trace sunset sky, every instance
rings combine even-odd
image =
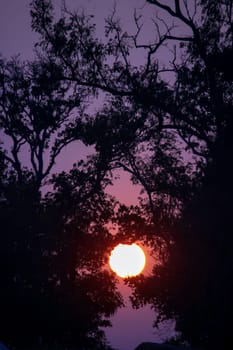
[[[171,335],[172,324],[167,324],[163,329],[157,330],[152,328],[152,324],[154,319],[154,315],[149,306],[138,310],[133,310],[129,304],[128,300],[129,290],[119,278],[119,288],[124,294],[127,306],[116,314],[112,319],[113,327],[106,332],[108,339],[113,347],[123,350],[133,350],[140,343],[144,341],[162,341],[166,339],[167,335]],[[8,58],[19,53],[22,59],[33,59],[33,43],[36,39],[36,35],[30,30],[29,0],[0,0],[0,51],[4,58]],[[144,14],[145,27],[143,35],[147,38],[153,35],[152,28],[149,20],[152,15],[154,10],[153,6],[146,5],[145,1],[141,0],[119,0],[117,3],[117,12],[122,21],[126,29],[133,32],[135,28],[132,18],[134,8],[136,8]],[[94,15],[99,37],[103,34],[103,18],[110,13],[113,7],[114,0],[66,0],[68,9],[74,9],[80,6],[87,11],[86,12]],[[118,199],[126,204],[135,204],[140,190],[139,187],[130,185],[128,174],[121,173],[113,188],[109,188],[109,192],[117,196]],[[91,152],[80,143],[76,142],[65,149],[59,157],[54,171],[68,170],[76,160]],[[133,58],[135,63],[139,63],[144,58],[139,54]],[[59,13],[60,0],[55,0],[54,3]],[[168,59],[165,53],[161,53],[161,60],[167,61]],[[94,111],[99,106],[92,106]]]

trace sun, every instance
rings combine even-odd
[[[125,278],[132,277],[136,276],[141,273],[145,266],[146,260],[144,252],[140,246],[134,243],[130,245],[128,244],[118,244],[111,252],[109,260],[109,264],[111,269],[120,277]]]

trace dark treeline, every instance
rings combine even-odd
[[[7,60],[1,59],[0,72],[0,127],[3,140],[8,140],[9,147],[2,146],[0,153],[0,250],[0,271],[1,277],[0,300],[1,317],[0,340],[17,349],[54,347],[95,349],[108,347],[101,327],[109,325],[109,318],[123,303],[116,289],[116,279],[105,268],[109,252],[116,242],[142,240],[152,248],[159,260],[150,277],[141,276],[127,281],[133,289],[132,303],[136,307],[148,303],[152,304],[158,315],[156,323],[172,318],[176,320],[176,328],[180,335],[175,341],[209,349],[226,349],[228,343],[232,341],[231,322],[233,314],[232,290],[233,273],[231,224],[233,127],[232,84],[233,32],[232,27],[233,1],[199,0],[193,2],[174,0],[170,6],[155,0],[148,0],[147,5],[166,14],[167,22],[154,17],[155,31],[149,40],[142,43],[142,25],[140,16],[135,12],[134,17],[136,32],[133,36],[124,31],[114,12],[106,20],[105,37],[102,41],[96,37],[94,19],[80,12],[71,13],[65,6],[61,18],[55,20],[52,3],[48,0],[33,0],[31,4],[32,29],[39,34],[39,41],[35,45],[36,56],[33,62],[23,62],[18,58]],[[114,182],[114,172],[117,168],[129,172],[133,184],[141,184],[142,195],[137,206],[127,207],[105,193],[106,186]],[[84,145],[93,147],[93,155],[75,163],[70,171],[54,174],[53,169],[57,159],[63,148],[74,141],[81,141]],[[165,68],[158,58],[160,50],[164,45],[175,46],[169,66]],[[103,105],[95,115],[87,114],[86,108],[101,93],[104,99]],[[134,67],[130,55],[144,49],[145,59],[142,65]],[[109,231],[110,223],[117,224],[117,234],[113,237]],[[53,190],[42,196],[43,187],[48,183]],[[176,23],[183,27],[185,35],[176,34]],[[165,73],[173,74],[174,83],[168,83]]]

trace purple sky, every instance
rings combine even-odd
[[[30,30],[29,4],[30,0],[0,0],[0,51],[4,57],[8,58],[13,55],[20,53],[23,59],[31,59],[33,56],[33,43],[37,36]],[[165,325],[162,329],[158,330],[152,328],[154,314],[149,307],[142,308],[138,310],[133,310],[127,301],[127,307],[120,310],[112,319],[113,327],[106,332],[108,339],[113,347],[123,350],[130,350],[135,348],[140,342],[147,341],[161,341],[165,340],[166,336],[171,333],[172,324]],[[113,0],[66,0],[67,7],[73,9],[80,6],[88,12],[95,15],[98,32],[98,36],[103,33],[103,18],[110,13],[114,2]],[[132,20],[134,8],[142,9],[144,16],[144,21],[149,23],[149,19],[155,11],[153,7],[146,5],[144,0],[117,0],[117,12],[122,19],[122,23],[132,33],[135,27]],[[123,173],[120,180],[116,181],[114,188],[110,189],[110,192],[116,195],[119,200],[127,204],[135,204],[140,188],[130,185],[128,175]],[[87,151],[81,143],[77,143],[64,149],[56,165],[55,171],[66,170],[79,158],[83,156]],[[145,25],[144,35],[146,39],[154,34],[150,25]],[[119,287],[127,300],[130,290],[120,282]],[[144,58],[139,54],[133,57],[135,63],[139,63]],[[161,53],[161,59],[167,62],[168,58],[166,53]],[[60,0],[55,0],[54,3],[59,10]]]

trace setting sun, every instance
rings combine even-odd
[[[136,276],[141,273],[145,266],[146,259],[144,252],[141,247],[134,243],[130,245],[128,244],[119,244],[112,250],[110,255],[109,264],[112,270],[120,277],[124,278]]]

